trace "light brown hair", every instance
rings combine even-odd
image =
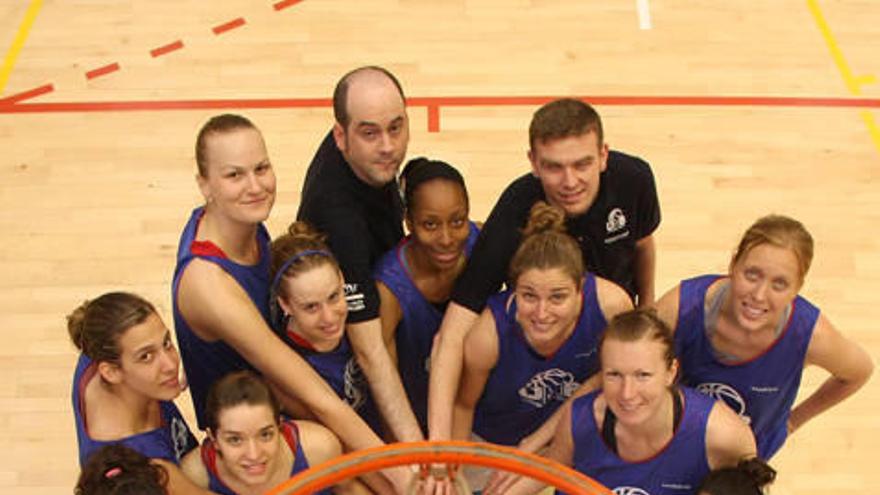
[[[742,238],[732,257],[731,267],[742,260],[751,250],[760,245],[767,244],[777,247],[791,250],[794,254],[798,261],[799,275],[802,284],[812,262],[814,246],[812,236],[800,222],[784,215],[771,214],[760,218],[747,229]]]
[[[610,339],[622,342],[634,342],[644,339],[659,342],[664,348],[664,360],[669,368],[675,360],[675,351],[672,331],[657,315],[655,309],[635,309],[616,315],[609,323],[606,329],[600,337],[598,346],[600,362],[602,357],[601,351],[605,342]]]
[[[151,315],[156,313],[154,306],[138,295],[124,292],[113,292],[104,294],[93,300],[84,302],[67,316],[68,331],[72,343],[84,354],[94,361],[118,363],[120,355],[118,340],[129,328],[142,323]]]
[[[210,136],[227,133],[241,129],[252,129],[257,130],[256,126],[248,119],[242,116],[234,114],[223,114],[212,117],[204,124],[198,133],[195,148],[195,153],[199,176],[203,177],[207,177],[208,170],[207,166],[208,154],[207,144]]]
[[[523,231],[523,240],[510,262],[509,280],[515,285],[522,274],[529,269],[538,269],[543,270],[555,268],[561,269],[572,279],[579,291],[585,269],[582,252],[577,242],[565,230],[565,211],[540,200],[531,208],[528,222]]]

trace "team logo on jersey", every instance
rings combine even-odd
[[[613,489],[613,493],[616,495],[650,495],[650,493],[642,489],[637,487],[625,486],[621,486]]]
[[[610,244],[624,238],[629,237],[630,231],[625,229],[627,225],[627,219],[621,208],[613,208],[609,214],[606,223],[606,232],[609,236],[604,239],[604,244]]]
[[[518,391],[520,397],[526,402],[536,407],[541,408],[551,402],[558,401],[563,401],[567,398],[578,388],[579,384],[572,373],[558,368],[553,368],[539,373],[535,375],[522,387]]]
[[[751,418],[746,414],[746,405],[745,401],[739,393],[732,387],[724,383],[711,382],[699,384],[696,388],[696,390],[717,400],[722,400],[749,426],[751,422]]]
[[[364,391],[364,387],[366,384],[366,380],[361,368],[357,363],[355,358],[351,358],[346,364],[343,375],[344,390],[345,400],[353,409],[357,410],[362,406],[366,399]]]
[[[626,227],[627,221],[622,209],[618,208],[613,208],[609,214],[606,224],[606,232],[610,234],[619,231]]]
[[[360,290],[358,284],[354,283],[346,283],[344,286],[344,291],[348,312],[355,312],[365,310],[364,294]]]
[[[186,452],[189,442],[189,431],[185,422],[180,418],[174,416],[171,420],[171,434],[174,451],[176,458],[179,462]]]

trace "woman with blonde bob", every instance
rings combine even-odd
[[[675,332],[675,346],[681,362],[683,383],[724,401],[753,429],[761,458],[768,459],[778,451],[788,435],[808,421],[856,392],[867,380],[873,369],[872,361],[861,347],[841,334],[818,308],[798,295],[813,258],[813,239],[801,223],[786,216],[770,215],[759,219],[747,230],[732,257],[727,275],[705,275],[686,280],[662,297],[657,304],[659,315]],[[816,364],[832,374],[813,394],[793,407],[804,367]]]

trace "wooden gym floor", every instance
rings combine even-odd
[[[200,124],[213,114],[231,110],[250,116],[264,132],[279,181],[279,194],[268,228],[276,235],[293,219],[305,167],[333,120],[327,100],[339,75],[356,66],[379,63],[399,75],[411,100],[411,156],[436,156],[459,166],[469,182],[475,219],[484,219],[505,183],[527,170],[526,131],[531,114],[545,97],[572,95],[592,100],[603,115],[610,146],[644,157],[654,166],[664,217],[658,234],[660,294],[686,276],[723,270],[738,236],[756,217],[769,212],[788,213],[804,222],[817,240],[816,260],[804,290],[842,330],[866,346],[876,361],[880,351],[877,286],[880,281],[880,88],[875,76],[880,72],[880,4],[870,0],[782,0],[771,2],[692,0],[624,0],[577,2],[562,0],[387,0],[225,1],[7,0],[0,5],[0,46],[5,52],[0,78],[0,323],[4,344],[0,353],[0,491],[26,495],[68,493],[78,472],[69,390],[76,355],[66,335],[64,315],[86,298],[114,289],[135,290],[158,304],[167,324],[171,325],[169,287],[179,230],[200,199],[194,182],[193,139]],[[801,495],[871,491],[880,485],[873,458],[880,436],[880,391],[873,379],[859,395],[800,430],[772,462],[781,473],[772,493]],[[810,393],[825,375],[808,371],[802,392]],[[178,402],[189,413],[188,395]]]

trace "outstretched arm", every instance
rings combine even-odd
[[[358,362],[367,377],[374,400],[393,435],[398,441],[423,441],[423,435],[407,398],[397,369],[394,365],[383,338],[381,320],[376,318],[368,321],[347,324],[347,333]]]
[[[465,440],[470,438],[476,404],[482,395],[490,373],[497,363],[498,359],[498,342],[494,318],[488,308],[480,316],[476,324],[465,340],[465,349],[463,359],[463,367],[460,386],[457,393],[453,410],[452,433],[452,439]]]
[[[560,408],[562,412],[555,431],[554,437],[544,456],[566,466],[573,466],[574,445],[571,432],[572,412],[570,401]],[[503,486],[488,486],[484,493],[488,495],[530,495],[538,493],[547,486],[543,483],[532,478],[522,477],[511,487]]]
[[[429,412],[428,423],[430,440],[447,440],[451,438],[452,428],[453,405],[456,397],[463,361],[464,340],[470,328],[477,320],[479,315],[471,310],[452,301],[448,306],[435,340],[432,352],[428,404]]]
[[[808,421],[839,403],[860,389],[867,381],[873,371],[873,362],[863,348],[840,333],[824,315],[820,315],[807,351],[805,365],[815,364],[827,370],[831,375],[815,392],[796,406],[791,412],[789,419],[789,433],[793,432]]]
[[[284,343],[271,331],[261,315],[241,286],[224,271],[212,263],[196,259],[191,262],[181,278],[178,294],[178,307],[190,326],[208,340],[222,340],[233,348],[285,393],[299,399],[312,413],[334,431],[350,449],[359,449],[382,445],[381,441],[353,410],[337,397],[328,384],[297,354]]]

